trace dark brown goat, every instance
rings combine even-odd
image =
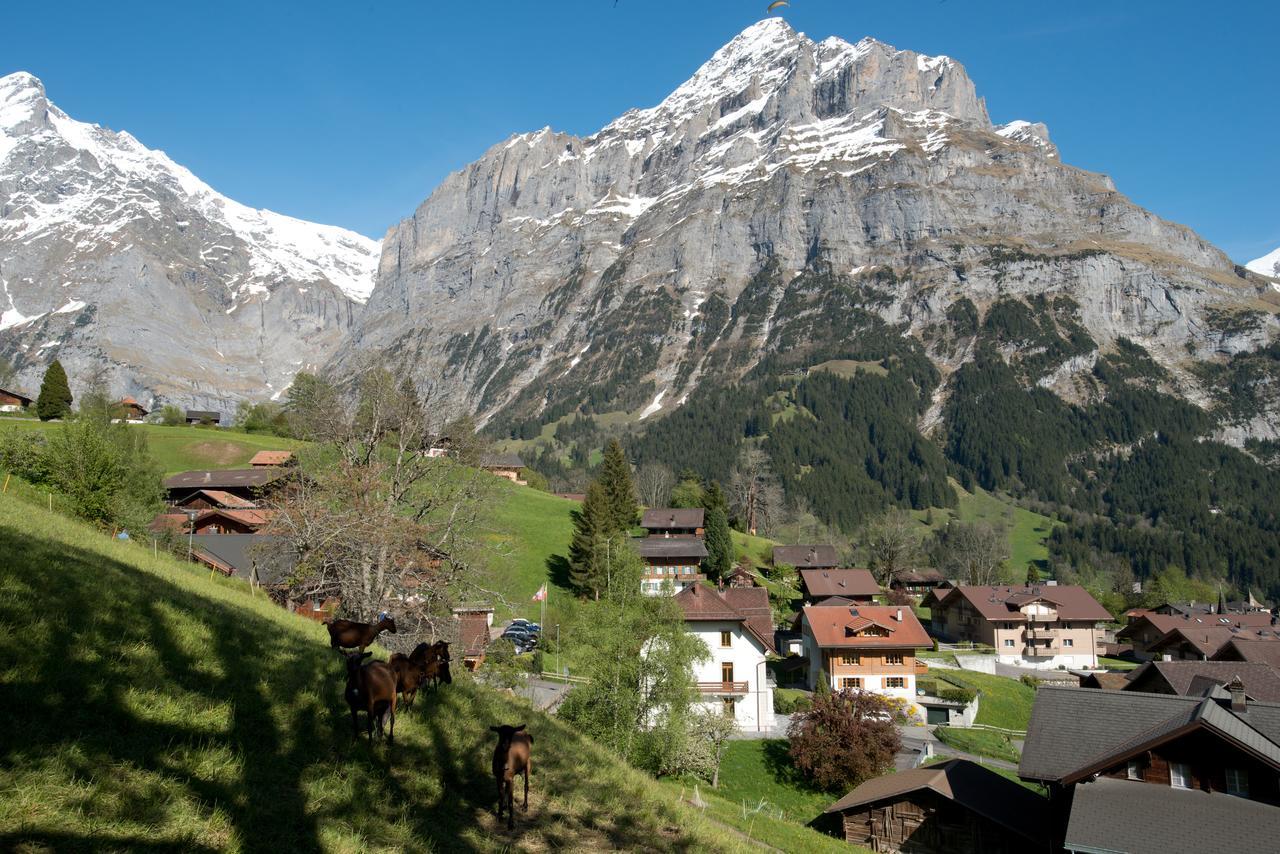
[[[490,730],[498,734],[498,742],[493,755],[492,769],[498,789],[498,817],[500,821],[505,807],[507,812],[508,830],[514,829],[514,776],[521,773],[524,778],[524,790],[523,811],[528,812],[529,776],[531,769],[532,736],[525,731],[526,724],[514,727],[507,725],[491,726]]]
[[[392,655],[388,663],[396,678],[396,689],[403,697],[406,709],[412,709],[416,694],[419,689],[428,679],[428,665],[415,660],[410,656],[397,653]]]
[[[385,736],[388,743],[394,742],[394,733],[396,702],[396,676],[385,661],[363,662],[373,654],[368,652],[353,652],[346,654],[347,680],[345,695],[351,712],[354,735],[359,738],[358,712],[364,710],[368,716],[367,728],[370,742],[372,742],[375,718],[379,735]]]
[[[345,648],[355,648],[361,651],[373,643],[379,633],[386,630],[394,634],[397,630],[393,619],[385,613],[379,615],[378,622],[371,624],[339,619],[325,622],[330,636],[332,648],[340,651]]]

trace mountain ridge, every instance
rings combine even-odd
[[[75,380],[106,368],[113,392],[133,395],[147,404],[158,399],[227,412],[237,400],[281,393],[299,366],[321,365],[370,293],[378,243],[356,233],[242,205],[217,192],[161,151],[149,149],[128,133],[77,121],[49,101],[42,83],[30,73],[16,72],[0,79],[0,354],[15,366],[19,383],[32,388],[51,357],[62,358]]]

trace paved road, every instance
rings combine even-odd
[[[568,691],[570,686],[564,683],[540,679],[528,679],[516,689],[516,693],[529,699],[538,708],[545,711],[551,711],[558,705]]]

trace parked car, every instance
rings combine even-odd
[[[541,625],[537,623],[530,622],[525,624],[525,628],[531,632],[537,634],[541,633],[542,629]]]

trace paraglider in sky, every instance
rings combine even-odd
[[[770,3],[767,8],[766,13],[771,14],[776,9],[780,7],[789,7],[789,2],[786,0],[775,0],[775,2]]]

